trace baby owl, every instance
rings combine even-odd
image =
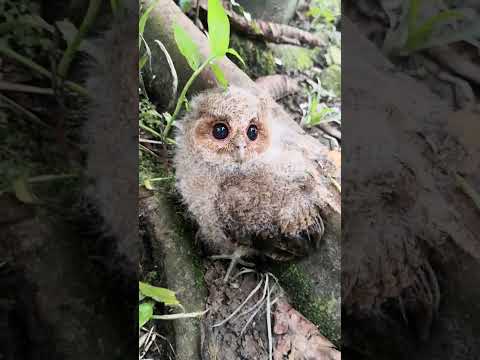
[[[278,260],[286,260],[305,255],[319,243],[324,231],[322,216],[324,210],[339,202],[332,199],[332,179],[327,175],[332,165],[327,159],[318,141],[306,134],[297,124],[286,120],[270,98],[239,88],[231,86],[226,89],[216,89],[205,92],[193,98],[190,104],[190,110],[179,123],[176,139],[177,148],[174,160],[176,169],[177,187],[190,213],[199,225],[199,235],[205,251],[210,254],[233,254],[232,261],[244,254],[245,248]]]

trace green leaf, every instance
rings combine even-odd
[[[147,55],[149,54],[143,54],[139,60],[139,69],[142,70],[145,65],[147,61],[149,56]]]
[[[176,297],[174,292],[168,289],[153,286],[143,282],[139,282],[139,286],[140,292],[144,295],[153,299],[158,302],[161,302],[167,305],[179,305],[179,302]]]
[[[415,50],[423,45],[429,41],[435,27],[436,26],[445,21],[452,18],[460,18],[464,15],[456,11],[444,11],[430,18],[426,21],[420,26],[411,34],[409,34],[408,39],[406,46],[407,50],[411,51]]]
[[[236,57],[243,65],[244,66],[246,67],[246,64],[244,60],[243,59],[235,49],[231,48],[230,47],[227,51],[227,53],[228,53]]]
[[[324,108],[319,111],[315,111],[311,116],[307,125],[311,127],[319,124],[327,118],[327,114],[328,115],[333,112],[333,110],[329,108]]]
[[[17,199],[25,203],[30,204],[34,204],[39,202],[37,197],[32,193],[27,182],[27,178],[22,176],[13,181],[13,188]]]
[[[213,55],[218,56],[224,56],[229,48],[230,32],[230,26],[228,17],[219,0],[208,0],[208,12],[207,16],[209,40],[211,50]]]
[[[226,79],[224,74],[220,67],[216,63],[212,63],[210,66],[218,82],[222,87],[226,88],[228,85],[228,80]]]
[[[157,4],[159,0],[155,0],[146,10],[142,15],[140,18],[139,23],[139,49],[141,45],[141,42],[140,37],[142,37],[144,32],[145,27],[151,11],[152,11]]]
[[[153,305],[155,305],[151,302],[144,302],[139,305],[139,325],[140,329],[142,327],[152,318],[153,314]]]
[[[174,36],[177,46],[181,53],[186,59],[191,69],[195,71],[199,68],[201,59],[200,58],[200,54],[197,46],[191,39],[184,29],[177,25],[174,25]]]
[[[183,12],[186,13],[192,8],[192,0],[180,0],[179,3],[179,5]]]

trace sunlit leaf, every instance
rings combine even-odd
[[[213,55],[218,56],[224,56],[229,48],[230,30],[230,26],[228,17],[224,9],[219,0],[208,0],[208,12],[207,17],[209,38],[210,47]]]
[[[151,191],[155,189],[154,188],[151,183],[150,179],[145,179],[144,184],[144,186],[146,189]]]
[[[177,25],[174,25],[174,37],[178,48],[181,53],[186,59],[191,69],[195,71],[199,68],[201,59],[199,51],[197,46],[185,31],[184,29]]]
[[[153,305],[155,305],[151,302],[144,302],[139,305],[139,325],[140,329],[142,327],[152,318],[153,314]]]
[[[164,303],[167,305],[178,305],[179,303],[175,295],[175,292],[165,288],[157,287],[147,284],[148,283],[139,282],[139,288],[141,293],[147,297],[154,299],[155,301]]]
[[[227,53],[228,53],[234,56],[246,67],[246,64],[242,57],[241,57],[235,49],[231,48],[230,47],[227,51]]]

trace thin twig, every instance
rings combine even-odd
[[[266,277],[267,289],[267,301],[266,305],[267,311],[266,317],[267,323],[267,332],[268,336],[269,352],[269,359],[272,360],[273,348],[272,332],[271,323],[271,307],[270,297],[271,295],[269,286],[268,288],[268,283],[269,277],[267,273]]]
[[[159,315],[153,315],[152,317],[153,319],[162,320],[172,320],[186,318],[190,318],[203,316],[205,314],[210,310],[208,309],[205,310],[200,312],[182,313],[175,314]]]
[[[54,93],[53,89],[49,88],[42,88],[34,86],[15,83],[0,80],[0,90],[5,91],[9,91],[29,93],[49,95],[54,95]]]
[[[0,100],[4,102],[9,106],[18,112],[19,112],[25,115],[31,120],[37,124],[38,124],[47,128],[52,129],[53,127],[42,120],[36,115],[22,106],[17,103],[9,98],[1,94],[0,95]]]
[[[160,159],[160,156],[156,153],[147,147],[141,144],[139,144],[139,149],[144,151]]]
[[[37,64],[30,59],[18,53],[4,44],[0,43],[0,54],[2,54],[17,61],[23,65],[52,80],[54,79],[52,73],[45,68]],[[77,84],[70,81],[65,81],[64,83],[67,87],[81,95],[87,97],[89,96],[87,90],[83,87]]]
[[[139,142],[141,143],[145,143],[156,144],[162,145],[165,143],[162,141],[152,140],[141,138],[139,138]]]
[[[235,311],[222,321],[219,323],[213,325],[212,328],[220,326],[226,323],[227,322],[237,314],[250,299],[260,288],[263,283],[263,279],[261,279],[257,286],[253,289],[243,302],[239,305]]]

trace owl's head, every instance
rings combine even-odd
[[[199,95],[192,100],[190,106],[190,111],[183,120],[181,125],[182,130],[180,135],[182,144],[201,157],[203,161],[215,164],[241,164],[253,159],[267,151],[271,142],[271,131],[268,101],[266,97],[258,96],[239,88],[230,86],[226,89],[215,89]]]

